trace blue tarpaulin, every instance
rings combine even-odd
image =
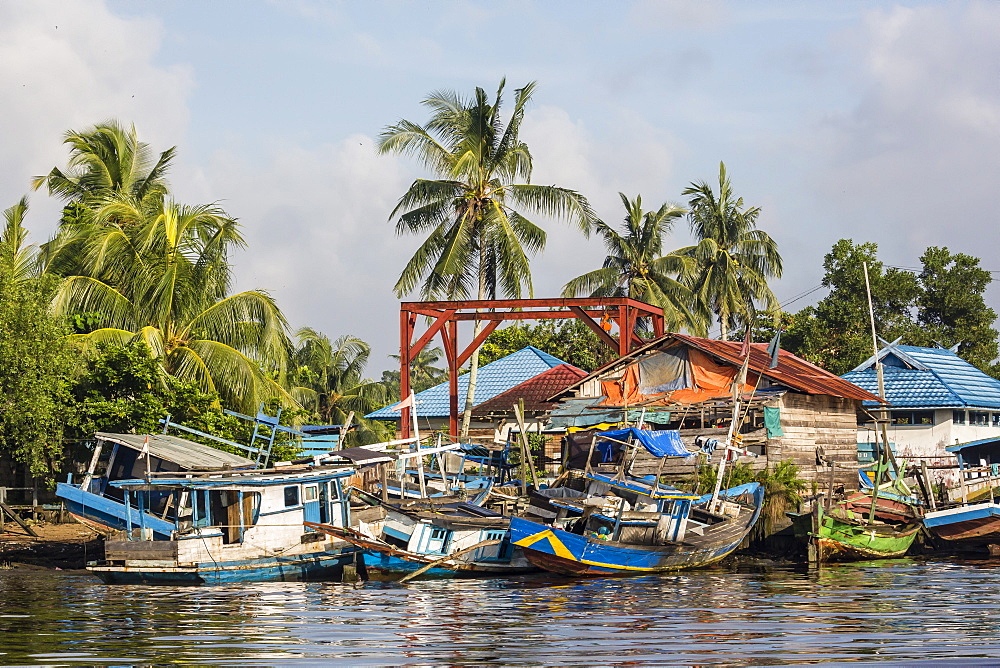
[[[635,441],[639,442],[653,455],[657,457],[666,457],[671,456],[686,457],[692,454],[684,446],[680,438],[679,431],[673,430],[666,430],[652,431],[629,428],[626,429],[602,432],[597,433],[599,441],[602,436],[615,439],[619,441],[628,441],[630,436]],[[600,441],[597,446],[603,453],[606,449],[601,447]],[[604,442],[608,445],[612,445],[612,442]],[[607,449],[609,455],[611,450]]]

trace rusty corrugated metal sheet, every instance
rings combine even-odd
[[[820,394],[866,401],[880,402],[878,397],[844,379],[784,350],[779,351],[779,361],[776,368],[770,370],[770,356],[765,343],[753,343],[751,347],[749,365],[750,370],[787,387],[810,394]],[[741,355],[742,341],[724,341],[670,333],[623,357],[605,364],[587,377],[568,387],[560,394],[549,398],[555,401],[566,392],[575,389],[588,380],[602,376],[617,366],[623,366],[649,352],[667,347],[675,343],[690,346],[714,356],[719,359],[734,365],[741,365],[743,360]]]
[[[524,410],[530,412],[548,410],[553,404],[546,399],[587,376],[587,372],[568,364],[560,364],[538,375],[475,407],[474,414],[479,415],[494,413],[510,412],[514,404],[521,398],[524,402]]]
[[[820,394],[855,399],[865,401],[879,401],[878,397],[846,380],[784,350],[780,350],[778,364],[774,369],[768,368],[772,359],[767,352],[767,343],[753,343],[751,346],[748,366],[750,370],[781,384],[797,390],[811,394]],[[741,365],[743,359],[741,355],[742,341],[725,341],[695,337],[679,334],[670,334],[663,339],[670,338],[713,355],[735,365]]]

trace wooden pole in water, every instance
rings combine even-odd
[[[381,499],[383,503],[388,503],[388,492],[387,488],[388,484],[388,470],[389,462],[382,462],[380,465],[381,491]]]
[[[928,474],[928,469],[926,460],[921,460],[921,475],[922,487],[932,512],[936,510],[936,501],[934,493],[934,489]]]

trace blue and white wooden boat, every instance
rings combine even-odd
[[[218,472],[153,473],[141,479],[111,481],[110,486],[121,491],[126,513],[126,530],[105,543],[105,561],[88,565],[88,569],[106,583],[161,583],[184,584],[331,579],[339,578],[343,566],[354,561],[355,547],[328,534],[305,528],[306,521],[343,528],[350,524],[350,505],[342,482],[355,472],[351,468],[300,466],[277,469],[222,473]],[[151,526],[151,514],[160,520]]]
[[[134,479],[150,473],[173,472],[178,475],[186,471],[237,470],[253,469],[257,466],[254,460],[199,443],[168,434],[153,434],[145,435],[100,433],[95,434],[95,446],[87,471],[78,484],[71,479],[57,485],[56,493],[74,518],[102,533],[124,530],[130,525],[137,526],[142,524],[160,539],[168,538],[174,529],[169,512],[163,517],[154,510],[141,514],[138,508],[127,509],[123,501],[124,491],[113,484],[118,481]]]
[[[995,437],[949,446],[945,449],[955,454],[958,462],[958,484],[948,490],[949,501],[960,505],[933,510],[924,514],[924,526],[939,545],[960,551],[977,551],[988,550],[991,554],[1000,555],[1000,505],[995,498],[997,489],[1000,484],[1000,440]]]
[[[418,500],[382,504],[383,518],[369,523],[359,520],[356,527],[340,528],[317,524],[306,525],[352,543],[361,550],[363,567],[367,578],[395,580],[420,571],[421,577],[451,577],[519,574],[537,570],[510,541],[509,517],[467,502]]]
[[[628,429],[597,434],[590,454],[603,453],[603,460],[618,462],[617,470],[594,470],[589,462],[583,476],[585,487],[581,498],[549,499],[549,506],[576,509],[575,513],[559,513],[549,521],[515,517],[511,519],[510,530],[513,545],[522,549],[529,562],[548,571],[573,576],[637,575],[705,566],[721,559],[733,551],[746,537],[759,517],[765,492],[759,483],[751,483],[710,495],[689,494],[660,483],[657,476],[639,478],[628,475],[628,463],[635,460],[631,448],[643,447],[658,458],[688,455],[675,432],[655,432]]]
[[[925,526],[933,537],[956,549],[971,549],[988,548],[993,552],[998,551],[996,547],[990,548],[990,546],[1000,546],[1000,504],[990,501],[949,508],[925,513],[923,520]]]

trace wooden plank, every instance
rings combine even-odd
[[[5,512],[23,529],[31,536],[37,538],[40,536],[28,525],[4,502],[0,501],[0,510]]]

